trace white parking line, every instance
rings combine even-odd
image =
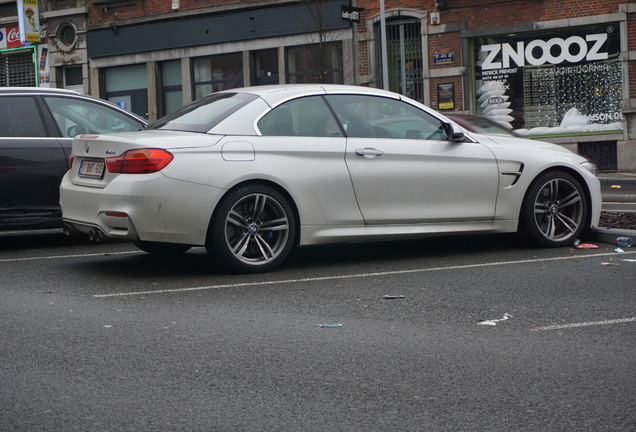
[[[582,327],[606,325],[615,324],[625,323],[636,322],[636,316],[631,318],[618,319],[610,320],[606,320],[591,322],[578,323],[559,325],[555,325],[543,327],[535,328],[532,330],[537,331],[542,331],[551,330],[566,329]]]
[[[237,288],[255,286],[276,285],[322,281],[338,280],[407,274],[463,269],[507,265],[542,262],[601,257],[612,256],[618,255],[613,252],[585,255],[572,255],[568,256],[527,260],[505,261],[479,264],[475,264],[429,268],[425,268],[368,273],[360,273],[354,274],[282,280],[250,282],[231,284],[226,284],[192,287],[147,291],[100,294],[92,295],[96,298],[117,297],[147,295],[195,291],[212,290],[226,288]],[[636,254],[636,251],[632,252],[627,252],[620,255]]]

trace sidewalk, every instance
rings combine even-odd
[[[603,200],[602,211],[619,212],[636,212],[636,174],[628,173],[596,173],[601,183],[601,191]],[[593,237],[592,241],[614,244],[617,237],[624,236],[629,237],[636,240],[636,230],[626,230],[606,228],[594,228],[591,233]]]

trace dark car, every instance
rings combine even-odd
[[[443,112],[444,115],[464,128],[471,132],[483,134],[491,134],[513,136],[518,136],[516,133],[502,125],[486,117],[474,115],[449,112]]]
[[[112,103],[69,90],[42,88],[22,88],[0,87],[0,230],[13,230],[55,228],[63,227],[59,200],[59,186],[62,178],[67,170],[73,136],[81,134],[100,134],[142,130],[148,122]]]

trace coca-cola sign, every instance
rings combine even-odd
[[[8,27],[0,29],[4,34],[4,38],[7,45],[0,43],[0,48],[2,47],[10,49],[13,48],[19,48],[25,46],[20,39],[20,32],[18,26],[11,26],[13,27]]]
[[[0,27],[0,49],[4,49],[19,48],[31,45],[29,44],[23,44],[21,41],[21,35],[20,30],[18,26],[14,26],[10,27]],[[43,23],[40,30],[41,43],[47,43],[48,39],[47,24]]]
[[[23,45],[20,41],[20,34],[19,27],[15,26],[17,27],[11,27],[7,28],[7,44],[8,48],[10,48],[19,47]]]

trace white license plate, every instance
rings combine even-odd
[[[99,162],[85,160],[81,162],[78,173],[79,177],[86,178],[101,179],[103,178],[104,170],[105,165],[104,162]]]

